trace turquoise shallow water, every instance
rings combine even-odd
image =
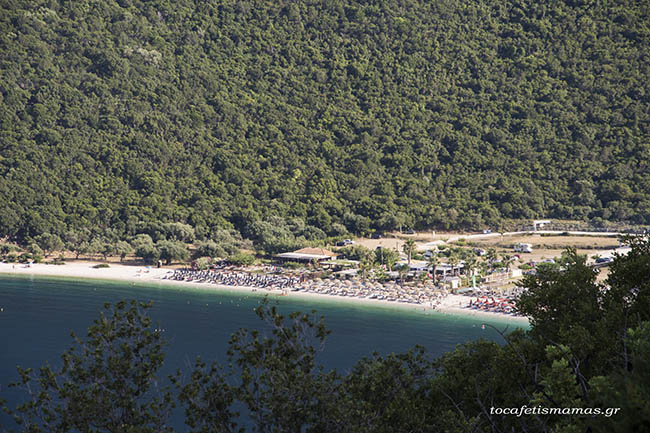
[[[37,368],[47,361],[57,366],[60,353],[71,346],[70,330],[85,336],[85,330],[103,307],[103,303],[134,298],[155,303],[149,315],[164,328],[169,345],[164,370],[170,372],[188,365],[199,355],[205,360],[225,360],[226,345],[232,333],[241,328],[265,328],[252,311],[261,302],[263,295],[249,296],[207,288],[104,281],[25,277],[18,278],[0,277],[0,358],[0,395],[8,400],[13,407],[20,395],[6,389],[7,383],[17,379],[16,365]],[[382,354],[405,351],[417,344],[424,346],[432,355],[437,356],[466,341],[481,338],[502,341],[498,333],[490,327],[482,330],[481,323],[490,323],[503,330],[508,324],[499,321],[402,310],[391,307],[358,305],[334,300],[315,301],[289,298],[277,298],[281,312],[317,310],[331,331],[319,360],[327,367],[344,371],[352,367],[357,360],[376,351]],[[6,416],[0,414],[0,427],[7,422]]]

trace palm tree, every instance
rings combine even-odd
[[[399,278],[401,282],[405,281],[405,278],[408,274],[408,268],[402,265],[401,265],[398,270]]]
[[[407,254],[409,268],[411,263],[412,255],[415,250],[415,241],[412,239],[408,239],[404,244],[402,247],[404,253]]]
[[[488,273],[487,272],[489,267],[487,261],[485,260],[480,260],[478,264],[479,270],[479,275],[483,276]]]
[[[432,274],[435,278],[435,269],[437,265],[438,265],[440,261],[438,256],[437,253],[432,253],[428,260],[427,264],[431,269]]]
[[[474,254],[468,256],[465,260],[465,264],[467,269],[468,274],[468,278],[470,279],[474,276],[475,269],[478,263],[478,260]]]
[[[498,257],[497,253],[495,248],[489,248],[485,256],[490,266],[495,262],[497,261]]]
[[[511,256],[506,254],[502,256],[502,263],[505,267],[508,273],[510,272],[510,268],[514,261],[514,257]]]
[[[369,260],[364,259],[360,264],[360,268],[362,275],[362,279],[365,281],[367,277],[368,273],[373,267],[373,263]]]
[[[361,258],[359,267],[362,273],[362,279],[365,281],[367,277],[368,272],[374,267],[374,258],[372,254],[368,252],[364,252],[364,253]]]
[[[387,250],[383,252],[383,258],[387,267],[390,273],[393,269],[393,266],[397,263],[399,259],[399,255],[398,251],[390,249],[385,249]]]
[[[455,273],[455,267],[459,262],[460,260],[459,255],[457,251],[453,251],[448,258],[448,262],[451,266],[451,271],[453,276]]]

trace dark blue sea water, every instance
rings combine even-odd
[[[21,396],[16,391],[7,389],[6,384],[17,379],[16,366],[37,368],[47,361],[58,366],[60,353],[72,346],[71,331],[83,336],[87,328],[103,308],[104,303],[128,298],[155,302],[149,314],[165,330],[164,335],[169,342],[164,370],[168,372],[191,365],[198,354],[205,360],[225,360],[225,353],[230,335],[240,328],[263,329],[263,324],[252,311],[263,300],[263,294],[244,296],[238,292],[219,291],[209,288],[101,281],[27,277],[16,278],[0,277],[0,396],[9,400],[9,407],[14,406]],[[357,305],[342,301],[293,299],[289,297],[273,297],[281,312],[317,310],[332,331],[320,356],[320,362],[327,367],[345,371],[353,366],[358,359],[375,351],[381,354],[405,351],[417,344],[424,346],[432,355],[437,356],[466,341],[480,338],[502,341],[498,333],[489,326],[482,330],[481,323],[490,323],[503,330],[508,325],[504,322],[419,311],[398,309],[393,307]],[[6,415],[0,413],[0,428],[8,423]]]

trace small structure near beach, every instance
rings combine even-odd
[[[462,281],[460,277],[456,276],[447,276],[442,279],[442,283],[446,285],[451,289],[456,289],[461,286]]]
[[[551,223],[551,221],[547,219],[543,220],[533,220],[533,230],[536,231],[540,230],[542,228],[546,225]]]
[[[338,254],[322,248],[303,248],[295,251],[283,253],[273,256],[281,261],[285,261],[305,263],[311,263],[315,262],[320,263],[325,261],[334,260],[338,257]]]

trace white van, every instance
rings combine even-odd
[[[514,252],[527,253],[531,253],[533,252],[532,248],[532,244],[524,243],[520,243],[514,246]]]

